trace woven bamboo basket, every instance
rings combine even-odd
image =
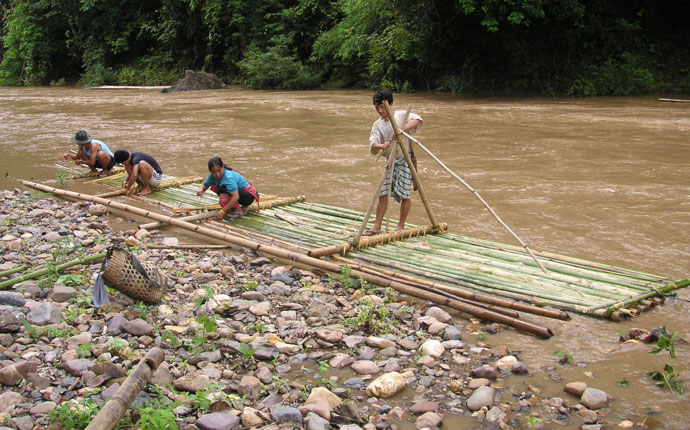
[[[108,249],[107,257],[103,265],[107,264],[103,273],[103,277],[107,285],[133,298],[141,300],[148,304],[159,303],[168,284],[167,278],[153,265],[146,263],[140,263],[132,253],[120,246],[113,246]]]

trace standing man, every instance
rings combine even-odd
[[[122,185],[126,191],[126,195],[130,195],[133,191],[132,186],[136,180],[140,188],[138,195],[146,195],[151,193],[151,188],[157,188],[160,184],[162,180],[162,170],[154,158],[147,154],[139,152],[130,153],[124,150],[116,150],[114,156],[115,162],[123,164],[128,174],[127,178],[123,181]]]
[[[373,97],[373,105],[380,118],[373,123],[369,139],[370,151],[372,155],[376,155],[383,151],[383,156],[387,158],[392,150],[397,150],[392,173],[387,175],[380,191],[374,224],[371,229],[363,233],[364,236],[371,236],[381,233],[381,224],[387,208],[389,189],[392,185],[391,194],[395,201],[401,203],[399,221],[395,231],[402,230],[411,207],[411,196],[412,176],[410,168],[405,159],[395,140],[394,129],[386,112],[383,102],[387,101],[396,122],[401,131],[410,133],[420,131],[423,125],[423,120],[418,114],[410,113],[407,122],[403,124],[407,114],[402,111],[396,111],[393,105],[393,94],[388,90],[376,92]],[[410,149],[409,139],[405,138],[403,142],[409,153]]]
[[[110,171],[114,167],[115,163],[114,157],[112,152],[102,141],[94,139],[84,130],[80,130],[69,140],[79,145],[79,149],[76,155],[72,155],[68,153],[62,156],[67,160],[74,160],[77,165],[86,165],[90,167],[92,176],[96,174],[98,168],[102,169],[98,176],[107,176]]]

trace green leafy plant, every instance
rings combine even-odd
[[[538,426],[544,422],[542,418],[532,416],[528,418],[527,424],[527,428],[531,430],[535,430]]]
[[[662,388],[667,388],[677,394],[683,394],[684,390],[680,374],[673,366],[676,358],[675,347],[675,343],[679,336],[677,332],[671,334],[667,332],[666,327],[662,327],[661,335],[657,341],[657,345],[652,348],[648,353],[655,355],[663,351],[667,351],[671,358],[672,364],[666,363],[664,367],[661,371],[657,371],[649,372],[648,375],[654,380],[656,385]]]
[[[553,352],[553,354],[559,357],[559,363],[563,365],[564,365],[572,363],[573,359],[572,355],[563,351],[559,349],[557,349],[557,350]]]
[[[328,362],[324,360],[322,360],[318,362],[319,366],[319,370],[318,368],[319,373],[324,373],[327,369],[328,371],[329,366]]]
[[[163,407],[157,399],[154,406],[149,406],[138,409],[140,416],[134,425],[141,430],[178,430],[179,427],[175,420],[175,415],[170,407]]]
[[[247,330],[250,332],[258,333],[259,334],[264,333],[266,329],[260,321],[256,321],[247,325]]]
[[[86,358],[91,356],[92,354],[90,349],[91,349],[92,344],[90,343],[84,343],[86,344],[78,345],[77,347],[77,351],[79,358]]]
[[[162,341],[167,341],[174,348],[176,348],[181,345],[181,341],[171,332],[167,331],[163,333],[161,337]]]
[[[368,298],[361,298],[355,316],[343,320],[345,324],[356,329],[360,329],[366,332],[373,334],[390,333],[393,329],[393,321],[387,309],[383,306],[377,306]]]
[[[128,342],[127,342],[123,340],[112,338],[111,337],[108,341],[108,351],[111,352],[115,352],[120,351],[120,350],[129,346]]]
[[[98,405],[89,397],[79,401],[72,400],[65,403],[53,410],[49,411],[49,423],[61,423],[67,429],[85,429],[96,416],[99,411]]]
[[[139,311],[139,317],[143,319],[146,319],[147,315],[147,306],[141,301],[134,306],[134,310]]]
[[[258,282],[251,280],[253,281],[249,281],[245,284],[241,284],[240,283],[239,288],[242,293],[250,291],[254,291],[258,286]]]
[[[486,334],[481,330],[480,329],[477,333],[476,337],[477,341],[481,342],[482,341],[486,338]]]
[[[624,377],[617,381],[617,385],[618,385],[622,387],[626,387],[629,385],[629,381]]]
[[[58,184],[60,185],[64,185],[64,180],[67,178],[68,174],[66,171],[62,170],[58,170],[55,175],[55,179]]]
[[[23,324],[26,334],[33,339],[37,339],[43,336],[47,336],[49,339],[71,337],[77,333],[71,328],[57,328],[49,326],[42,327],[38,328],[34,328],[29,322],[25,320]]]

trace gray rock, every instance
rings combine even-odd
[[[75,360],[70,360],[64,363],[66,370],[73,375],[79,376],[85,371],[91,368],[95,364],[91,360],[85,359],[73,359]]]
[[[477,378],[485,378],[491,380],[497,380],[497,373],[496,369],[487,365],[485,365],[478,368],[472,369],[470,373],[472,377]]]
[[[21,295],[17,293],[0,291],[0,305],[4,305],[17,307],[21,307],[25,305],[26,301]]]
[[[271,410],[271,414],[275,422],[279,424],[289,424],[301,427],[303,426],[302,416],[300,412],[297,408],[288,407],[284,406],[274,406]]]
[[[54,302],[63,303],[68,301],[71,299],[78,297],[78,293],[76,289],[66,286],[57,284],[54,287],[48,298],[50,300]]]
[[[122,321],[122,327],[126,332],[136,336],[151,335],[153,332],[153,326],[140,318],[130,321]]]
[[[19,332],[23,325],[25,318],[25,314],[19,309],[15,307],[5,306],[0,306],[0,332],[5,333],[12,333]]]
[[[240,396],[245,396],[251,400],[258,400],[262,389],[260,380],[256,377],[249,375],[245,375],[241,380],[237,388],[237,391]]]
[[[493,406],[495,392],[494,388],[486,386],[482,386],[475,390],[467,401],[467,406],[471,411],[475,411],[480,409],[485,406],[489,407]]]
[[[127,320],[121,315],[117,314],[107,319],[107,326],[106,333],[109,335],[116,335],[122,333],[122,324]]]
[[[178,80],[176,84],[171,87],[161,90],[162,93],[185,91],[192,91],[218,89],[223,89],[227,86],[214,74],[201,71],[186,70],[184,77]]]
[[[306,430],[328,430],[332,428],[328,420],[325,419],[313,412],[309,412],[306,417]]]
[[[31,324],[39,325],[58,324],[62,319],[62,314],[59,308],[52,303],[44,302],[38,305],[27,314],[26,318]]]
[[[451,325],[445,328],[443,336],[444,340],[461,340],[462,336],[462,332],[456,327]]]
[[[434,306],[429,308],[425,313],[425,316],[430,316],[436,318],[439,322],[448,323],[452,320],[452,316],[448,313],[442,309]]]
[[[608,406],[608,394],[601,390],[593,388],[587,388],[582,395],[580,402],[586,407],[590,409],[598,409],[603,408]]]
[[[196,421],[196,426],[201,430],[231,430],[237,428],[239,425],[239,418],[233,414],[217,412],[216,413],[204,414]]]

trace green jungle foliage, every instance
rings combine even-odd
[[[0,0],[2,39],[0,46],[0,85],[119,84],[123,85],[172,84],[187,69],[213,72],[228,83],[240,83],[253,88],[297,89],[331,87],[378,87],[397,91],[442,90],[457,93],[496,92],[536,92],[541,94],[582,96],[643,94],[657,92],[690,94],[690,28],[685,21],[690,14],[690,2],[683,0],[632,0],[621,2],[598,0],[143,0]]]

